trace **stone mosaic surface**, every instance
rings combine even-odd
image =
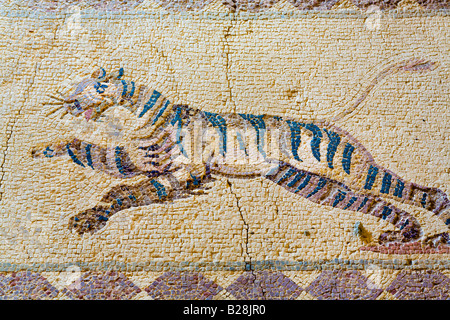
[[[144,0],[132,1],[10,1],[0,3],[0,86],[1,123],[0,134],[0,299],[136,299],[337,300],[448,299],[450,267],[449,132],[448,1],[231,1],[227,0],[189,1]]]
[[[298,282],[308,283],[305,279],[309,278],[310,284],[303,288],[280,271],[243,272],[231,273],[235,280],[225,289],[199,272],[165,272],[146,287],[139,287],[132,281],[133,275],[128,278],[121,272],[83,272],[80,277],[74,277],[68,281],[69,277],[47,273],[52,282],[58,283],[55,279],[64,278],[65,282],[59,282],[60,289],[56,288],[40,274],[31,272],[22,272],[3,274],[0,289],[2,294],[1,299],[15,300],[19,299],[34,300],[48,299],[93,300],[128,300],[132,299],[181,300],[294,300],[376,300],[448,300],[450,287],[449,283],[450,279],[440,271],[425,270],[421,271],[405,270],[394,276],[381,272],[375,276],[356,270],[319,271],[315,279],[307,272],[297,272],[295,276]],[[216,281],[225,282],[227,277],[217,277]],[[149,279],[154,278],[154,273],[145,273]],[[383,280],[390,279],[387,286]]]
[[[286,1],[276,0],[222,0],[218,1],[208,0],[147,0],[150,4],[167,10],[179,12],[201,10],[214,2],[214,7],[222,7],[232,12],[241,11],[257,12],[267,10],[279,3],[287,4],[299,10],[331,10],[340,0],[324,0],[320,1],[302,0],[290,0]],[[97,10],[112,11],[123,10],[121,11],[131,10],[142,4],[145,0],[113,0],[109,1],[93,0],[86,1],[72,0],[27,0],[13,2],[17,6],[22,6],[48,12],[62,11],[78,6]],[[366,9],[372,6],[376,6],[381,10],[396,9],[401,0],[349,0],[349,5],[353,4],[358,7]],[[448,0],[418,0],[413,2],[423,8],[435,10],[438,9],[447,9],[449,5]]]

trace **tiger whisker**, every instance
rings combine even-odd
[[[46,114],[46,118],[47,117],[63,108],[65,106],[61,105],[60,107],[56,108],[50,112]]]
[[[63,110],[65,111],[61,114],[60,119],[64,119],[62,118],[69,113],[68,112],[67,110]]]
[[[45,106],[46,105],[63,105],[63,102],[45,102],[47,103],[43,103],[41,104]]]
[[[53,95],[48,94],[47,96],[48,96],[54,99],[62,102],[66,102],[66,100],[55,96]]]

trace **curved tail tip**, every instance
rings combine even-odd
[[[426,72],[431,71],[437,68],[438,67],[438,63],[430,60],[417,58],[413,58],[413,59],[408,60],[404,65],[400,67],[400,70],[404,71],[415,72]]]

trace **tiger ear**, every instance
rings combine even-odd
[[[118,80],[120,80],[122,77],[124,73],[124,69],[122,68],[119,69],[119,70],[112,72],[108,75],[107,79]]]
[[[100,81],[105,80],[106,76],[106,72],[105,69],[101,68],[100,68],[98,69],[97,69],[92,73],[91,78],[96,79]]]

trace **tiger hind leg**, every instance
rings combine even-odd
[[[443,221],[446,225],[450,227],[450,201],[446,193],[441,190],[441,189],[423,186],[412,182],[405,181],[392,172],[380,166],[374,165],[370,165],[368,169],[364,187],[363,188],[369,192],[401,202],[416,206],[431,212]]]
[[[366,149],[366,148],[347,132],[337,127],[330,125],[325,126],[319,126],[315,129],[316,134],[315,139],[311,139],[311,151],[316,153],[316,160],[323,162],[324,159],[320,157],[320,142],[328,143],[326,150],[326,154],[327,166],[322,168],[328,171],[327,175],[340,182],[344,183],[355,192],[369,193],[372,195],[415,206],[426,210],[432,213],[443,221],[446,225],[450,227],[450,201],[447,194],[440,189],[421,185],[404,179],[397,174],[377,163],[373,157]]]
[[[418,241],[422,235],[422,229],[418,221],[410,214],[388,203],[379,197],[361,194],[351,190],[344,184],[321,176],[310,172],[298,169],[288,164],[282,163],[276,172],[264,177],[276,183],[291,192],[319,204],[366,214],[369,214],[389,222],[398,229],[395,231],[389,231],[381,234],[378,240],[380,244],[385,245],[389,243],[402,243]]]

